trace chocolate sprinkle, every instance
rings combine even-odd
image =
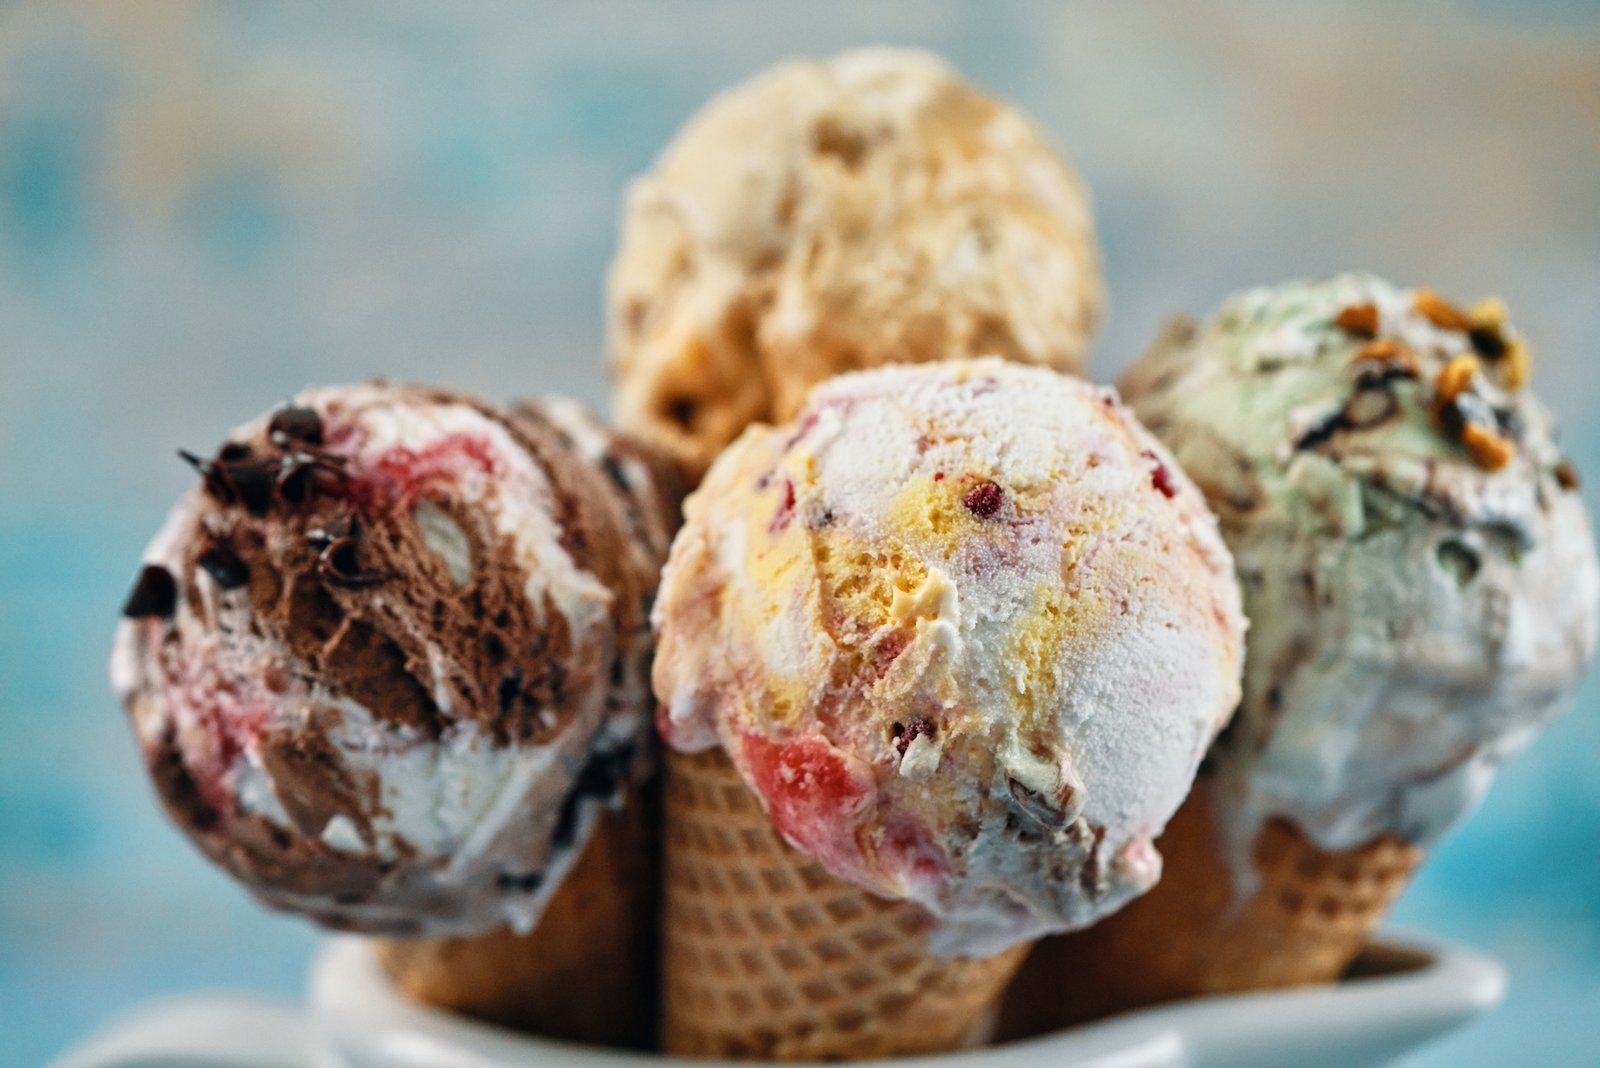
[[[122,614],[128,618],[153,618],[170,619],[175,612],[178,593],[176,581],[171,572],[159,565],[146,565],[142,569],[123,607]]]
[[[1554,474],[1558,483],[1563,490],[1572,491],[1578,489],[1580,484],[1579,475],[1574,465],[1569,460],[1562,460],[1554,467]]]

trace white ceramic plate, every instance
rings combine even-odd
[[[1330,987],[1195,1000],[989,1049],[951,1055],[876,1062],[884,1066],[956,1068],[1258,1068],[1328,1068],[1388,1064],[1415,1047],[1461,1026],[1499,1004],[1506,980],[1500,964],[1471,950],[1415,937],[1390,935],[1367,952],[1349,979]],[[307,1006],[254,997],[214,995],[159,1002],[136,1010],[55,1062],[54,1068],[594,1068],[603,1065],[663,1068],[661,1057],[576,1046],[528,1037],[416,1006],[400,997],[386,981],[367,944],[355,937],[330,940],[313,965]]]

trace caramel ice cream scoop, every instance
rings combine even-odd
[[[672,452],[696,476],[751,421],[783,422],[795,416],[810,386],[836,373],[883,364],[988,355],[1070,371],[1080,370],[1102,303],[1098,253],[1087,195],[1075,172],[1024,114],[978,90],[930,53],[877,48],[782,64],[714,99],[678,134],[651,170],[634,182],[623,205],[620,246],[609,279],[610,342],[617,381],[616,410],[623,427]]]

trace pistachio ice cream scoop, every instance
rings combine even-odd
[[[1529,389],[1530,349],[1497,300],[1462,310],[1427,290],[1403,289],[1368,274],[1349,275],[1241,292],[1205,325],[1178,327],[1130,370],[1122,385],[1129,402],[1205,492],[1235,557],[1251,624],[1242,707],[1213,757],[1234,839],[1246,843],[1265,819],[1286,817],[1328,851],[1350,848],[1383,836],[1430,846],[1478,802],[1497,766],[1547,723],[1575,688],[1594,653],[1600,617],[1600,575],[1590,523],[1549,414]]]
[[[1334,981],[1345,972],[1433,845],[1480,800],[1499,766],[1555,715],[1593,658],[1600,612],[1600,577],[1590,525],[1549,415],[1528,389],[1531,351],[1497,300],[1461,310],[1430,291],[1403,289],[1368,274],[1348,275],[1240,292],[1205,324],[1175,323],[1120,383],[1130,404],[1205,493],[1234,555],[1249,623],[1242,702],[1159,844],[1168,863],[1160,886],[1095,927],[1041,943],[1019,977],[1009,1025],[1023,1032],[1058,1027],[1179,998]]]

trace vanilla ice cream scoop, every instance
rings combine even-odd
[[[645,451],[614,436],[567,401],[500,411],[461,395],[377,384],[307,391],[287,406],[236,431],[212,458],[190,457],[203,481],[182,499],[149,549],[116,637],[111,671],[167,811],[210,857],[273,906],[297,910],[331,926],[387,934],[474,934],[505,926],[526,932],[576,856],[602,807],[616,800],[649,760],[649,605],[675,517],[677,501]]]
[[[868,48],[823,61],[789,61],[714,99],[676,136],[651,171],[634,181],[622,209],[621,242],[609,280],[610,339],[617,380],[616,411],[624,427],[669,450],[697,473],[750,422],[793,418],[810,386],[836,373],[884,364],[987,355],[1079,371],[1102,303],[1098,254],[1087,197],[1076,174],[1024,115],[975,89],[932,54]]]
[[[1161,866],[1152,842],[1187,792],[1201,757],[1237,702],[1243,625],[1230,558],[1197,490],[1110,391],[1043,369],[987,359],[886,368],[840,376],[817,389],[792,425],[751,428],[721,456],[687,507],[686,524],[675,541],[656,608],[658,720],[668,743],[686,752],[722,745],[785,838],[836,875],[881,895],[921,903],[938,920],[934,949],[977,955],[1092,922],[1153,885]]]
[[[1127,374],[1122,387],[1134,408],[1206,493],[1236,558],[1251,626],[1242,706],[1214,756],[1236,842],[1249,843],[1264,820],[1287,817],[1330,853],[1387,836],[1429,846],[1477,802],[1497,766],[1552,717],[1593,658],[1600,617],[1600,576],[1590,524],[1548,414],[1526,388],[1530,352],[1496,300],[1463,311],[1426,290],[1405,290],[1366,274],[1239,293],[1204,327],[1177,327]]]

